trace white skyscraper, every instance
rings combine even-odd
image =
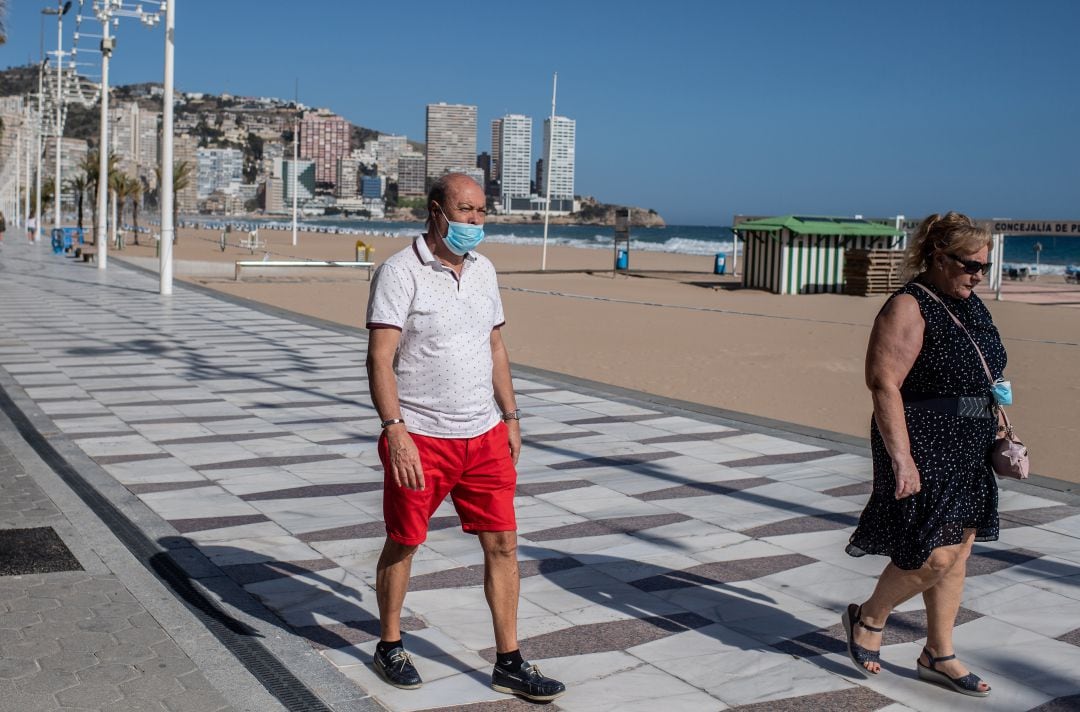
[[[552,132],[550,118],[544,120],[544,163],[541,177],[542,185],[538,186],[539,193],[544,196],[547,192],[547,180],[550,175],[551,187],[550,194],[553,202],[557,200],[572,200],[574,196],[576,125],[575,120],[560,116],[554,116],[555,127]]]
[[[242,151],[238,149],[223,148],[200,148],[196,150],[197,170],[197,196],[201,199],[205,198],[218,191],[230,195],[235,195],[242,181],[243,157]]]
[[[499,145],[501,190],[500,194],[505,203],[508,198],[519,197],[527,197],[531,194],[532,140],[532,118],[519,114],[509,114],[497,120],[497,131],[493,126],[493,137],[497,135]]]
[[[449,171],[472,167],[476,164],[477,106],[440,104],[427,105],[426,126],[426,136],[427,156],[426,175],[429,179],[436,178]]]

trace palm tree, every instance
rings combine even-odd
[[[6,24],[7,4],[7,0],[0,0],[0,45],[5,44],[6,42]]]
[[[131,202],[132,218],[132,222],[134,230],[134,244],[139,246],[139,235],[138,214],[143,192],[143,185],[139,178],[132,176],[125,176],[126,182],[126,193]]]
[[[82,174],[70,179],[66,183],[67,189],[73,192],[76,198],[77,204],[77,223],[79,228],[83,229],[84,205],[84,198],[88,188],[88,182],[86,174]]]
[[[97,194],[99,167],[99,155],[96,149],[88,152],[78,166],[85,174],[87,183],[86,192],[93,197],[92,207],[93,224],[96,230],[97,222]],[[110,177],[116,172],[119,161],[119,157],[112,150],[107,155],[107,172]],[[98,236],[95,235],[95,243]]]
[[[173,207],[172,205],[174,231],[173,236],[173,243],[176,244],[178,232],[175,228],[178,218],[178,202],[175,197],[179,192],[187,188],[190,184],[192,173],[192,165],[186,161],[174,161],[173,172]],[[162,184],[163,185],[160,166],[155,169],[159,191]]]

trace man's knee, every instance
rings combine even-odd
[[[502,558],[516,558],[517,550],[517,545],[516,532],[510,531],[502,532],[480,532],[481,545],[486,555]]]
[[[381,554],[379,563],[380,567],[391,566],[411,558],[418,549],[418,545],[408,545],[400,543],[389,537],[387,537]]]

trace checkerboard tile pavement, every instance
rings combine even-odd
[[[1002,489],[1002,540],[977,546],[957,631],[957,649],[995,686],[991,698],[975,702],[915,680],[914,664],[926,626],[920,600],[908,602],[890,621],[883,649],[885,673],[869,681],[855,674],[845,656],[839,611],[868,595],[885,560],[847,557],[843,548],[869,491],[870,462],[859,448],[634,399],[518,368],[515,384],[524,418],[517,504],[522,577],[520,631],[523,653],[570,688],[550,709],[833,709],[1076,709],[1080,703],[1080,505],[1056,493],[1026,486]],[[390,709],[525,709],[486,686],[493,654],[490,620],[482,592],[482,555],[475,539],[461,532],[449,502],[436,513],[428,540],[416,556],[405,618],[406,642],[427,682],[420,691],[400,691],[382,684],[368,664],[378,633],[373,574],[383,537],[377,415],[371,406],[364,368],[365,334],[261,310],[179,285],[168,300],[156,294],[156,278],[113,265],[105,276],[59,257],[9,257],[0,282],[0,369],[69,439],[257,600],[283,629],[301,637]]]

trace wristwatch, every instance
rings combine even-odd
[[[516,420],[520,420],[521,416],[521,412],[520,409],[515,409],[512,411],[502,413],[501,417],[503,421]]]

